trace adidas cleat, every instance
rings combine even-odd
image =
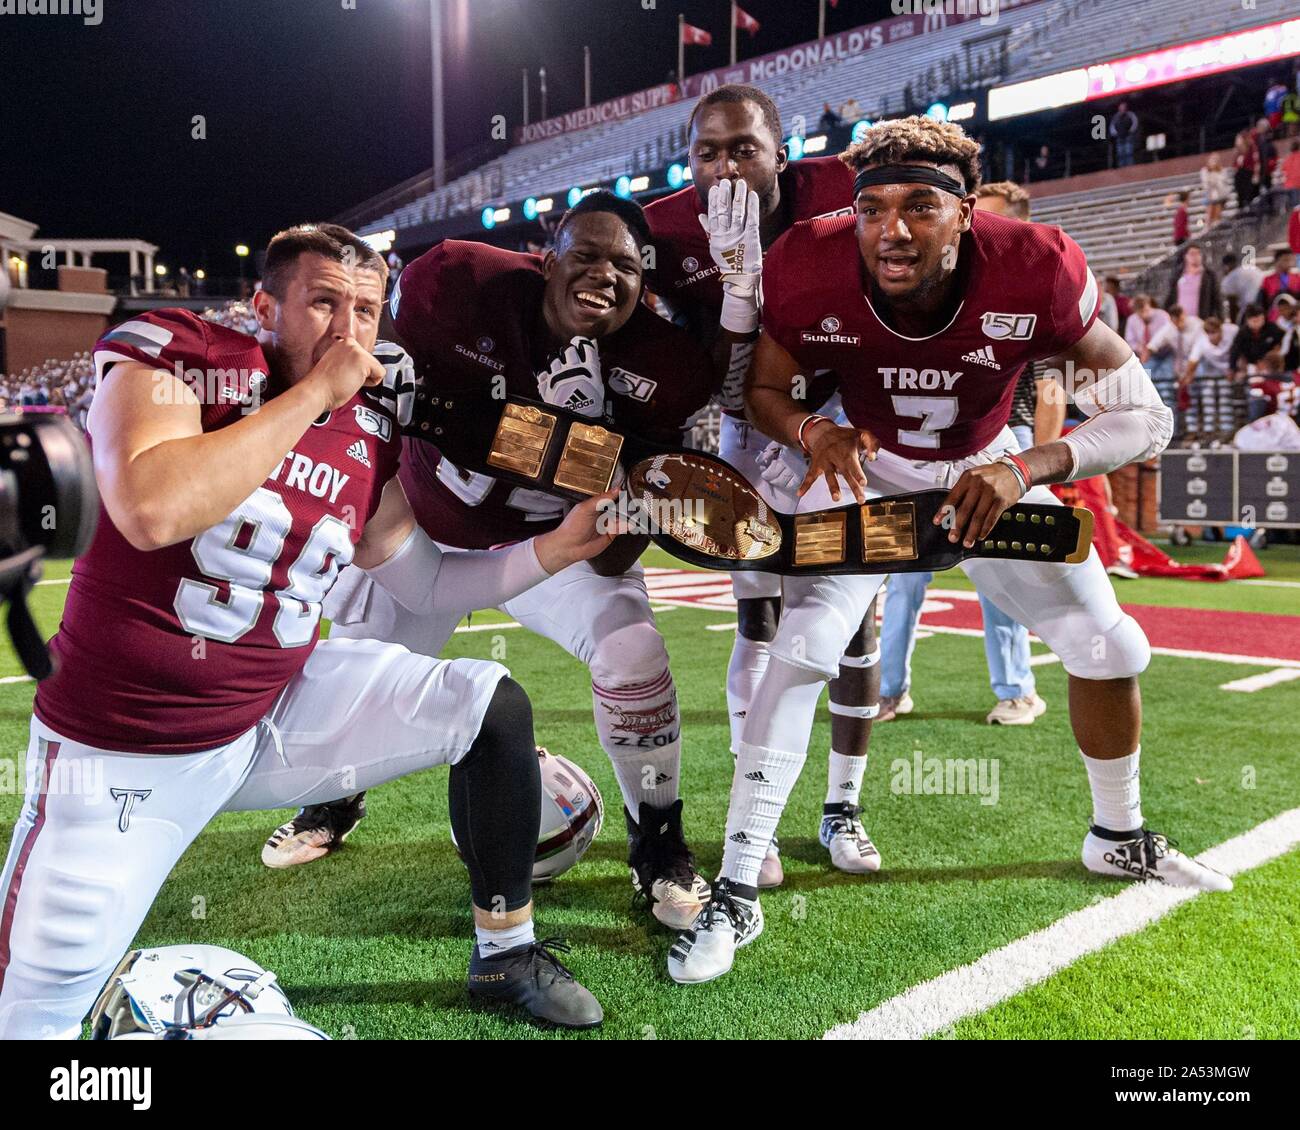
[[[722,976],[732,968],[736,949],[748,944],[762,933],[764,920],[756,889],[740,887],[723,877],[714,882],[709,901],[690,928],[681,934],[668,953],[668,970],[672,979],[679,984],[704,983]]]
[[[521,1007],[539,1021],[567,1028],[597,1028],[603,1020],[603,1011],[595,996],[580,983],[555,954],[569,952],[571,947],[560,939],[552,938],[516,947],[494,956],[484,957],[476,944],[471,959],[468,977],[468,991],[475,999]]]
[[[825,805],[819,833],[819,842],[828,849],[833,867],[848,873],[861,874],[879,871],[881,864],[880,853],[867,835],[860,819],[861,806],[844,803]]]
[[[1135,836],[1130,833],[1117,834],[1093,826],[1086,837],[1082,848],[1082,860],[1087,869],[1097,874],[1139,881],[1163,882],[1169,885],[1211,891],[1230,891],[1233,886],[1231,878],[1182,853],[1163,835],[1143,829]]]
[[[341,800],[305,807],[291,820],[281,825],[266,841],[261,854],[262,861],[268,868],[281,869],[311,862],[339,849],[366,814],[363,792]]]
[[[656,808],[642,802],[638,822],[624,809],[628,832],[628,858],[634,890],[649,902],[653,916],[664,925],[677,930],[689,928],[709,898],[709,884],[695,870],[693,857],[684,840],[681,825],[683,801],[679,799],[666,808]]]

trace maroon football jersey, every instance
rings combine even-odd
[[[408,265],[396,284],[392,304],[396,332],[417,363],[420,404],[433,400],[475,402],[471,423],[451,429],[425,421],[427,439],[407,440],[400,478],[420,523],[433,539],[462,548],[484,548],[528,538],[553,527],[565,511],[564,500],[467,471],[457,464],[481,465],[496,427],[505,395],[539,399],[538,378],[563,343],[553,340],[543,316],[544,281],[539,257],[449,239]],[[624,328],[597,343],[605,389],[605,422],[655,443],[679,445],[686,420],[706,404],[715,388],[708,356],[689,334],[639,304]]]
[[[1027,363],[1051,357],[1076,344],[1092,325],[1099,308],[1099,291],[1079,246],[1059,229],[978,211],[960,245],[958,270],[963,272],[964,298],[948,326],[924,338],[907,338],[891,329],[878,315],[866,291],[853,216],[815,220],[797,225],[774,245],[764,269],[764,330],[810,373],[823,369],[836,370],[845,411],[853,425],[871,430],[884,448],[913,460],[958,459],[987,447],[1005,426],[1019,375]]]
[[[383,485],[396,471],[401,448],[395,420],[382,405],[360,395],[314,424],[262,484],[224,520],[187,541],[153,551],[135,549],[118,530],[103,506],[91,548],[75,564],[62,622],[51,644],[60,668],[36,690],[35,712],[43,722],[66,737],[95,747],[129,752],[176,753],[205,750],[230,742],[255,725],[306,662],[317,641],[321,603],[341,568],[350,562],[364,524],[378,506]],[[232,425],[274,388],[265,356],[255,338],[202,320],[185,310],[168,309],[143,314],[109,331],[97,344],[94,357],[99,380],[111,380],[114,362],[133,361],[181,375],[200,398],[204,433]]]
[[[708,238],[698,217],[706,211],[693,184],[675,193],[652,202],[644,209],[655,243],[655,265],[646,278],[647,287],[666,301],[675,313],[683,314],[696,332],[715,325],[724,299],[718,269],[710,255]],[[779,178],[782,206],[793,223],[835,213],[852,211],[854,174],[836,157],[804,159],[790,163]]]

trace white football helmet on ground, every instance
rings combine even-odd
[[[604,817],[603,798],[593,780],[573,762],[538,745],[537,750],[541,775],[541,807],[538,840],[532,879],[535,884],[549,882],[574,866],[581,858],[601,829]],[[453,831],[452,841],[459,851]]]
[[[145,1038],[210,1038],[216,1029],[256,1016],[260,1021],[247,1027],[266,1034],[230,1034],[230,1038],[328,1038],[284,1034],[290,1027],[296,1032],[307,1026],[296,1020],[289,1001],[277,983],[276,975],[244,956],[221,946],[194,944],[129,951],[108,980],[90,1013],[92,1039]],[[268,1023],[273,1020],[293,1022],[287,1026]]]

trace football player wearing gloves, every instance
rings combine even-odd
[[[710,351],[721,392],[720,455],[766,493],[771,482],[758,458],[770,441],[746,421],[743,388],[758,336],[764,252],[796,222],[851,210],[852,176],[837,158],[788,159],[778,108],[766,94],[752,86],[727,84],[702,97],[693,110],[688,129],[692,185],[648,205],[645,213],[655,240],[656,260],[646,284]],[[882,859],[861,825],[859,800],[872,721],[879,709],[879,660],[873,604],[847,645],[838,674],[830,683],[831,745],[820,835],[834,866],[854,874],[878,870]],[[781,577],[756,571],[732,573],[738,620],[726,682],[732,753],[736,752],[753,693],[765,669],[781,611]],[[825,373],[810,381],[800,380],[794,392],[814,409],[824,404],[835,380]],[[774,838],[763,860],[758,886],[775,888],[784,880],[778,846]],[[792,464],[803,457],[797,446],[790,454]],[[779,498],[770,494],[768,502],[784,510]]]
[[[842,158],[855,173],[856,215],[797,224],[768,255],[761,340],[745,395],[750,416],[771,438],[809,450],[809,470],[799,490],[858,499],[940,487],[950,491],[936,524],[947,524],[949,540],[972,548],[1016,502],[1060,505],[1045,485],[1100,474],[1158,454],[1169,442],[1173,419],[1126,343],[1097,318],[1100,292],[1079,247],[1060,230],[975,210],[980,147],[956,125],[913,116],[877,125]],[[1208,890],[1230,890],[1232,880],[1186,855],[1145,825],[1140,796],[1141,674],[1151,653],[1142,629],[1121,607],[1094,549],[1078,564],[971,558],[963,567],[979,591],[1048,644],[1068,671],[1071,724],[1092,791],[1092,819],[1083,837],[1082,863],[1100,875]],[[804,764],[816,703],[851,633],[883,582],[875,574],[785,578],[783,613],[767,668],[744,726],[728,811],[723,862],[710,904],[669,953],[668,972],[679,983],[702,982],[727,973],[737,948],[753,941],[765,926],[756,886],[763,852]],[[1077,406],[1089,419],[1064,438],[1021,452],[1005,422],[1023,366],[1047,358],[1070,381]],[[811,413],[788,392],[795,374],[834,367],[849,427]],[[818,332],[831,309],[842,323],[835,334]]]
[[[448,239],[408,265],[394,288],[391,306],[398,335],[415,359],[418,379],[416,418],[419,438],[405,441],[401,479],[421,527],[441,543],[471,550],[512,543],[553,527],[570,505],[560,497],[515,486],[462,465],[483,462],[506,394],[537,399],[599,419],[663,445],[679,446],[686,421],[707,403],[714,390],[709,358],[686,331],[658,317],[642,302],[643,248],[650,242],[641,208],[608,192],[595,192],[567,212],[556,229],[554,249],[543,258]],[[558,644],[590,669],[596,734],[613,766],[624,804],[632,884],[660,922],[676,929],[690,925],[708,897],[708,885],[697,873],[682,828],[680,711],[664,643],[655,625],[639,557],[646,540],[621,536],[606,554],[563,571],[500,608],[519,623]],[[454,630],[456,620],[438,615],[410,616],[380,587],[357,575],[340,583],[340,607],[327,609],[335,635],[397,642],[426,655],[436,655]],[[287,863],[307,857],[298,850],[303,834],[330,840],[356,816],[356,802],[301,816],[300,840],[286,839]],[[444,426],[439,404],[477,404]]]
[[[95,348],[97,391],[87,427],[102,506],[95,541],[75,565],[62,623],[51,645],[59,667],[36,691],[29,749],[30,786],[0,882],[0,1038],[71,1037],[134,937],[163,881],[191,841],[217,813],[334,801],[348,780],[365,789],[433,765],[450,765],[450,816],[470,877],[476,943],[469,966],[468,990],[557,1024],[589,1028],[603,1018],[597,1001],[534,934],[530,888],[541,787],[528,698],[500,664],[470,660],[440,661],[393,644],[343,639],[319,642],[320,608],[340,569],[354,562],[415,614],[498,603],[607,548],[611,536],[597,532],[597,498],[577,507],[559,528],[500,552],[444,553],[417,527],[396,477],[401,448],[394,415],[364,392],[381,384],[386,370],[373,355],[387,273],[383,260],[351,233],[333,224],[280,232],[267,249],[263,288],[252,301],[259,329],[255,338],[172,309],[145,313],[106,332]],[[98,793],[42,786],[62,774],[107,783]],[[197,371],[209,378],[193,386],[174,375]]]

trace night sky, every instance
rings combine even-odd
[[[291,223],[330,217],[431,166],[429,0],[102,0],[102,24],[87,27],[79,17],[0,15],[0,209],[39,224],[38,237],[143,238],[161,246],[160,262],[226,276],[238,273],[232,247],[242,241],[259,247],[277,229]],[[538,118],[537,66],[547,66],[550,115],[582,104],[582,45],[592,45],[594,102],[662,82],[676,65],[677,13],[714,33],[712,48],[687,48],[688,74],[728,63],[729,0],[657,0],[649,12],[639,0],[444,0],[448,9],[446,77],[448,156],[486,140],[490,117],[503,112],[513,128],[521,116],[521,67],[533,68],[532,117]],[[764,25],[756,37],[740,34],[741,59],[816,37],[817,0],[745,0],[741,5]],[[828,12],[828,33],[890,15],[888,0],[842,0]],[[207,140],[191,139],[193,116],[205,116]]]

